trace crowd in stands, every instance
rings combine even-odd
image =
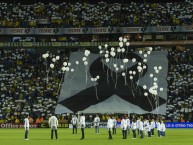
[[[192,117],[193,107],[193,52],[188,49],[182,49],[174,48],[173,50],[169,52],[168,57],[169,61],[168,76],[167,81],[168,79],[168,89],[167,110],[167,117],[171,120],[176,120],[184,122],[185,121],[193,121],[193,115]]]
[[[0,91],[0,120],[4,120],[6,122],[12,122],[12,123],[21,121],[25,116],[29,114],[33,119],[34,123],[38,117],[41,121],[42,119],[40,118],[47,119],[50,115],[54,114],[55,107],[57,103],[57,98],[59,91],[59,87],[61,82],[61,78],[63,74],[62,71],[58,71],[59,67],[60,61],[64,61],[65,58],[61,52],[60,57],[62,58],[55,63],[55,68],[58,68],[58,69],[50,69],[48,65],[52,60],[48,59],[45,60],[41,55],[31,50],[23,49],[0,49],[0,80],[1,84]],[[54,54],[50,53],[54,58]]]
[[[0,3],[0,27],[29,27],[27,28],[36,27],[93,27],[102,27],[115,26],[113,27],[122,26],[144,26],[142,27],[151,26],[163,26],[170,25],[168,26],[187,25],[193,25],[193,4],[192,0],[187,0],[181,2],[155,3],[140,3],[134,2],[122,3],[113,3],[109,4],[103,1],[92,3],[68,2],[64,2],[60,4],[56,4],[50,3],[47,5],[43,3],[39,2],[32,5],[10,4],[4,2]]]

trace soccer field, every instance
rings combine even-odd
[[[138,135],[136,140],[132,139],[132,134],[128,135],[128,139],[124,140],[122,138],[121,129],[117,127],[117,134],[113,136],[113,140],[108,140],[108,134],[107,129],[100,129],[100,134],[95,134],[93,128],[86,128],[85,131],[85,140],[80,140],[81,136],[80,128],[78,131],[78,134],[72,134],[72,130],[70,129],[64,128],[60,128],[58,129],[58,133],[59,139],[57,140],[53,139],[52,141],[50,138],[50,129],[46,128],[48,129],[30,129],[29,136],[29,140],[24,140],[24,129],[0,129],[0,145],[52,145],[50,144],[57,145],[90,145],[119,145],[117,144],[124,145],[132,144],[135,145],[193,145],[193,129],[167,129],[166,132],[166,137],[162,138],[158,138],[156,133],[154,137],[148,138],[145,135],[144,139],[140,139]]]

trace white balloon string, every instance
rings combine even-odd
[[[95,91],[97,100],[99,100],[97,90],[97,85],[95,83],[94,88],[95,86]]]
[[[86,79],[86,85],[87,83],[87,78],[88,80],[87,75],[87,65],[85,65],[85,73],[86,77],[85,75]]]

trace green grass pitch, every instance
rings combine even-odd
[[[30,128],[29,135],[29,140],[24,140],[24,129],[2,129],[1,127],[0,132],[0,145],[132,145],[130,144],[137,145],[193,145],[193,129],[167,129],[166,132],[166,137],[162,138],[158,138],[156,133],[154,137],[148,138],[145,135],[144,139],[140,139],[138,135],[136,140],[132,139],[132,134],[130,134],[126,140],[122,139],[121,129],[117,127],[117,134],[113,135],[113,139],[112,140],[108,140],[108,134],[107,129],[100,129],[100,134],[95,134],[93,128],[86,128],[85,131],[85,140],[80,140],[81,136],[81,132],[79,128],[78,130],[78,134],[72,134],[72,129],[63,128],[59,128],[58,131],[58,140],[53,139],[52,141],[50,138],[50,129],[46,128],[47,129],[34,129]]]

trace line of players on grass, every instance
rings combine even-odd
[[[138,117],[137,119],[133,118],[131,121],[127,116],[128,115],[124,115],[121,121],[120,127],[122,130],[123,139],[127,139],[127,135],[131,134],[130,133],[130,131],[132,131],[133,137],[132,139],[136,139],[137,135],[137,134],[141,137],[139,138],[144,138],[144,135],[147,135],[147,137],[151,137],[154,136],[155,132],[154,134],[155,127],[157,129],[157,133],[158,137],[164,137],[166,129],[164,121],[161,119],[156,120],[152,119],[151,120],[143,119],[143,117]],[[116,134],[117,122],[116,118],[114,116],[110,115],[108,117],[107,126],[109,137],[108,139],[112,139],[112,134]],[[100,119],[98,115],[97,114],[93,121],[94,126],[96,135],[97,134],[99,134],[100,123]],[[71,122],[73,127],[73,134],[76,133],[77,135],[77,127],[78,119],[75,114],[74,116],[73,114]],[[82,126],[81,129],[82,131]]]
[[[157,133],[158,137],[164,137],[165,135],[166,128],[163,120],[160,119],[155,122],[154,119],[149,120],[145,119],[144,118],[144,121],[142,117],[138,117],[137,121],[134,117],[131,121],[127,116],[128,115],[124,115],[121,121],[120,127],[122,130],[123,139],[127,139],[127,137],[130,133],[130,129],[131,131],[132,129],[133,137],[132,139],[136,139],[137,134],[141,137],[139,138],[144,138],[144,135],[147,135],[149,137],[154,136],[154,131],[157,125]],[[77,134],[77,127],[80,126],[82,135],[81,140],[85,139],[84,129],[86,126],[84,113],[81,113],[80,119],[77,118],[75,114],[74,116],[73,114],[71,122],[73,127],[73,134]],[[110,116],[109,114],[107,123],[108,135],[108,139],[113,139],[112,134],[116,134],[117,122],[117,120],[111,114]],[[53,139],[53,135],[55,131],[55,138],[58,139],[57,126],[58,128],[58,119],[54,115],[50,117],[48,123],[51,129],[51,139]],[[94,123],[95,133],[99,134],[100,126],[100,119],[98,115],[95,116],[93,123]],[[28,140],[29,124],[29,116],[27,116],[24,120],[25,136],[25,140]]]

